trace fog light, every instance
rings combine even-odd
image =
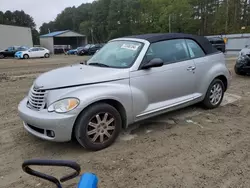
[[[55,135],[54,131],[50,130],[46,130],[47,136],[53,138],[55,137]]]

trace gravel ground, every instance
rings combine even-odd
[[[64,143],[53,143],[41,140],[30,135],[23,129],[22,123],[17,115],[17,105],[27,92],[37,74],[59,67],[79,62],[84,57],[68,56],[55,56],[48,59],[20,60],[0,60],[0,115],[1,119],[0,128],[0,187],[7,188],[55,187],[42,180],[28,176],[22,171],[21,166],[23,160],[34,158],[64,159],[77,161],[82,167],[82,172],[90,171],[96,173],[100,178],[99,187],[117,188],[124,187],[154,188],[159,187],[185,187],[196,188],[207,187],[232,188],[249,187],[250,183],[250,133],[250,96],[250,78],[233,75],[233,80],[227,96],[237,96],[239,100],[224,105],[214,110],[202,110],[199,106],[194,106],[148,120],[123,132],[117,142],[107,149],[96,152],[88,152],[79,146],[76,142]],[[62,176],[64,171],[60,168],[43,168],[42,171]],[[71,187],[78,181],[76,179],[66,183],[65,187]],[[228,66],[233,71],[234,60],[227,60]]]

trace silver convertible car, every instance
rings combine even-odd
[[[136,122],[164,113],[198,103],[202,103],[206,108],[211,109],[218,107],[223,99],[224,93],[229,87],[231,75],[225,64],[224,54],[215,49],[205,37],[178,33],[168,34],[149,34],[119,38],[110,41],[91,58],[86,62],[53,70],[39,76],[34,82],[27,96],[20,103],[18,108],[19,114],[24,123],[24,128],[33,135],[46,140],[60,142],[65,142],[75,138],[84,147],[90,150],[101,150],[111,145],[117,138],[121,130]]]

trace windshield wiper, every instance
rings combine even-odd
[[[90,65],[103,67],[111,67],[108,65],[104,64],[96,62],[94,63],[87,64]]]

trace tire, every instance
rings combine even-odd
[[[2,54],[0,54],[0,59],[3,59],[5,56]]]
[[[220,79],[214,79],[210,85],[208,89],[205,97],[202,103],[205,108],[208,109],[213,109],[218,107],[221,103],[223,99],[225,90],[225,87],[223,83]],[[213,90],[216,94],[217,93],[216,97],[211,98],[213,94],[212,95]],[[215,102],[212,102],[213,101]]]
[[[112,106],[108,104],[104,103],[99,103],[91,106],[84,110],[79,116],[76,122],[74,132],[75,136],[77,140],[82,146],[88,150],[96,151],[101,150],[108,147],[113,144],[119,135],[122,128],[122,120],[119,112]],[[107,117],[107,124],[100,122],[105,120],[105,114]],[[98,122],[97,114],[100,117]],[[92,126],[88,125],[92,122]]]
[[[28,54],[24,54],[23,57],[25,59],[29,59],[29,55]]]
[[[47,52],[44,56],[45,58],[49,58],[50,56]]]
[[[77,52],[74,52],[74,55],[77,55]]]

